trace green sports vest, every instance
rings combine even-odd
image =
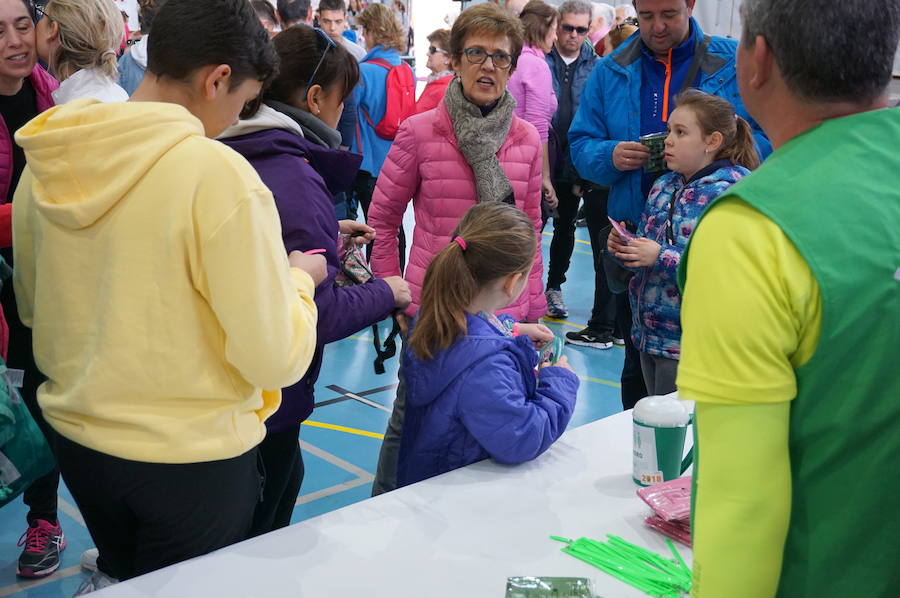
[[[790,452],[793,483],[791,517],[777,598],[894,598],[900,595],[900,109],[887,109],[831,120],[795,138],[771,155],[762,167],[715,201],[705,213],[729,197],[739,197],[778,225],[806,260],[818,284],[824,305],[820,337],[812,359],[796,371],[799,392],[791,407]],[[681,284],[685,282],[689,246],[682,259]]]

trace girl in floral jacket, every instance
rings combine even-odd
[[[641,364],[648,392],[652,395],[673,393],[680,354],[681,325],[680,320],[681,295],[677,282],[677,273],[682,254],[701,214],[707,205],[759,165],[750,125],[735,114],[733,106],[726,100],[690,89],[678,97],[676,109],[669,118],[665,150],[666,165],[671,171],[656,180],[644,209],[636,238],[628,239],[613,230],[609,238],[609,251],[635,274],[628,285],[633,316],[631,337],[641,354]]]

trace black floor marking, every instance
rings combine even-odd
[[[329,385],[326,388],[342,396],[316,403],[314,404],[314,408],[322,407],[350,400],[356,400],[347,394],[354,394],[362,397],[366,397],[397,388],[397,384],[393,384],[355,393],[338,385]],[[371,405],[366,405],[370,407]]]

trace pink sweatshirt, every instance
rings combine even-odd
[[[552,76],[545,55],[541,49],[534,46],[525,46],[519,58],[516,69],[510,78],[508,85],[508,89],[518,103],[514,114],[535,126],[537,130],[542,143],[546,143],[548,139],[551,120],[556,111],[558,103],[553,89]]]

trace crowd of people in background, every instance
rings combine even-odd
[[[587,224],[593,259],[593,305],[586,327],[566,334],[566,343],[596,351],[624,346],[621,398],[625,410],[645,396],[679,392],[697,400],[699,481],[696,596],[732,596],[735,580],[766,595],[796,596],[827,595],[829,556],[805,554],[813,533],[800,517],[828,517],[838,487],[853,487],[853,473],[834,466],[836,447],[850,447],[859,471],[886,467],[895,450],[858,450],[866,436],[900,450],[879,421],[895,421],[896,400],[862,415],[866,403],[829,388],[830,373],[840,361],[874,397],[900,393],[889,356],[898,331],[865,321],[866,309],[896,303],[896,264],[876,264],[871,256],[893,255],[899,218],[898,111],[882,110],[900,25],[897,3],[854,0],[822,16],[816,30],[848,30],[861,46],[848,61],[809,56],[814,32],[797,32],[816,4],[747,0],[743,41],[707,35],[691,14],[696,0],[640,0],[618,7],[582,0],[485,2],[464,10],[449,28],[428,33],[427,80],[420,95],[408,59],[413,34],[406,2],[267,0],[139,0],[139,29],[132,33],[111,0],[0,0],[0,148],[8,157],[0,166],[0,253],[13,274],[1,287],[0,351],[6,366],[24,372],[18,390],[56,456],[57,468],[36,478],[23,495],[29,509],[17,574],[34,579],[54,573],[66,541],[57,516],[57,491],[62,474],[96,545],[81,561],[95,573],[76,593],[81,595],[289,524],[304,476],[299,427],[310,416],[325,346],[391,317],[401,335],[399,383],[372,490],[377,495],[485,459],[521,464],[545,452],[567,429],[580,383],[564,356],[548,352],[554,337],[541,318],[565,319],[570,311],[563,294],[580,218]],[[883,538],[862,516],[889,507],[889,496],[859,495],[827,546],[834,551],[859,528]],[[888,595],[854,558],[842,570],[844,594]],[[862,365],[825,346],[843,337],[874,348]],[[745,521],[761,522],[734,556],[721,527],[746,529]],[[807,167],[818,148],[852,148],[814,172]],[[887,566],[886,540],[873,542],[865,561]],[[372,268],[359,280],[348,275],[347,259],[357,257]],[[867,197],[848,208],[842,189],[863,186]],[[765,553],[775,555],[744,576],[737,567]],[[723,429],[761,451],[736,451]],[[776,512],[760,519],[754,510],[775,496]],[[879,222],[854,223],[851,210],[879,215]],[[404,215],[412,202],[416,228],[404,231]],[[830,246],[853,258],[833,267]],[[553,232],[545,271],[541,235]],[[722,459],[738,453],[744,477]],[[858,420],[851,433],[836,418]],[[841,218],[811,221],[821,211]]]

